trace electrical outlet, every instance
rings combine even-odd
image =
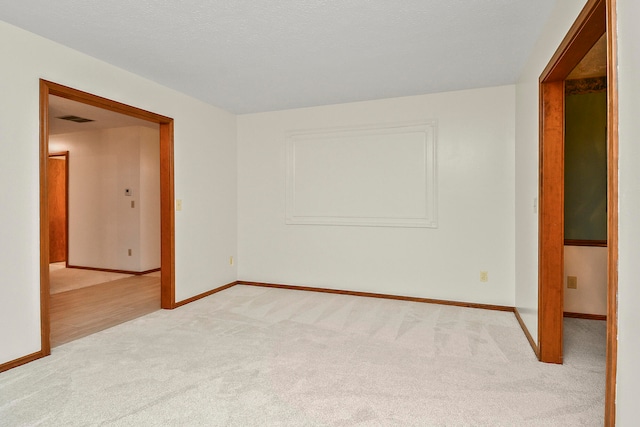
[[[231,265],[231,267],[234,263],[234,257],[232,256],[230,256],[229,261],[229,265]]]
[[[567,288],[570,289],[577,289],[577,276],[567,276]]]
[[[488,271],[480,271],[480,282],[488,282]]]

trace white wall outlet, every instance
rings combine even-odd
[[[480,271],[480,282],[488,282],[488,271]]]

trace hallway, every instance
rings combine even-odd
[[[59,269],[52,263],[51,295],[50,304],[51,344],[54,347],[134,319],[160,309],[160,271],[140,276],[87,270]],[[57,281],[56,277],[62,274],[67,277],[74,276],[75,280]]]

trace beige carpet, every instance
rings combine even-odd
[[[56,348],[51,356],[0,374],[0,426],[394,426],[602,426],[604,404],[606,322],[566,318],[566,363],[562,366],[538,363],[512,313],[388,300],[244,286],[236,286],[172,311],[160,311]]]

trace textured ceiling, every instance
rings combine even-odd
[[[0,2],[0,19],[235,113],[246,113],[475,88],[514,83],[556,0],[271,0],[109,0],[21,0]]]

